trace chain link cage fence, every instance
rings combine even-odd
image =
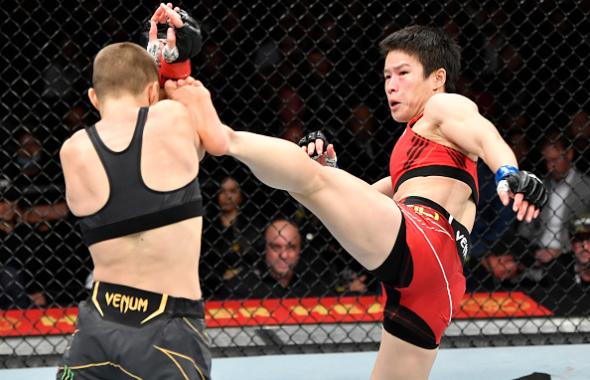
[[[178,3],[203,24],[204,47],[193,63],[193,72],[211,91],[222,120],[233,127],[296,141],[305,133],[322,128],[335,143],[341,168],[371,183],[387,175],[388,156],[402,128],[390,119],[383,91],[382,60],[376,44],[391,31],[415,23],[441,26],[461,44],[463,51],[460,92],[474,100],[515,151],[522,167],[545,177],[552,196],[539,222],[526,229],[497,200],[492,173],[480,166],[481,197],[478,217],[472,236],[473,252],[465,267],[469,285],[461,309],[443,338],[443,347],[587,342],[590,276],[588,247],[578,242],[589,235],[571,233],[570,222],[578,214],[590,211],[588,88],[588,37],[590,5],[589,1],[373,1],[207,1]],[[61,143],[75,131],[98,120],[87,98],[93,56],[108,42],[139,41],[141,31],[158,2],[80,0],[76,2],[20,0],[1,8],[0,73],[2,80],[0,134],[0,250],[0,350],[3,366],[27,366],[48,364],[62,353],[75,323],[77,302],[87,297],[92,264],[73,217],[67,210],[58,154]],[[206,207],[200,275],[207,306],[207,322],[215,356],[319,351],[376,349],[380,334],[380,285],[340,247],[313,215],[283,193],[260,184],[244,166],[231,159],[205,157],[200,174]],[[286,287],[273,280],[266,258],[270,250],[292,250],[294,275]],[[272,240],[278,226],[290,232],[287,247]]]

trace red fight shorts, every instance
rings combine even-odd
[[[409,197],[399,202],[398,206],[402,212],[402,221],[397,239],[391,253],[381,266],[372,271],[381,282],[386,296],[386,302],[384,310],[384,329],[398,338],[426,349],[434,349],[439,346],[441,337],[448,326],[465,293],[466,281],[463,272],[463,262],[470,250],[470,239],[468,230],[451,216],[443,207],[428,199],[420,197]]]

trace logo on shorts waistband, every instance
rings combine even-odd
[[[110,306],[114,308],[118,308],[121,313],[126,313],[130,310],[133,311],[137,311],[146,312],[148,308],[149,303],[148,299],[119,293],[112,293],[107,291],[105,295],[106,302],[107,306]]]
[[[462,250],[462,254],[464,258],[466,258],[468,253],[469,253],[469,244],[467,239],[465,235],[459,231],[456,231],[456,242],[458,243]]]
[[[440,218],[438,213],[434,211],[431,213],[426,212],[424,209],[424,207],[417,205],[412,205],[414,206],[410,206],[414,209],[415,213],[421,215],[429,217],[435,220],[436,222]]]

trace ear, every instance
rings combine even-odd
[[[96,93],[94,89],[93,88],[89,88],[88,93],[88,97],[90,101],[94,108],[98,111],[100,111],[99,105],[100,106],[98,98]]]
[[[443,68],[439,68],[432,73],[433,89],[434,92],[437,92],[444,91],[445,87],[446,79],[446,70]]]
[[[150,105],[152,105],[158,102],[160,98],[160,87],[158,82],[157,81],[148,85],[148,100]]]

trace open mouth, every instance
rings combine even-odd
[[[397,107],[400,103],[401,102],[391,101],[389,103],[390,109],[393,109]]]

